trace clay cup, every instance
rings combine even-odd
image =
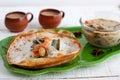
[[[6,13],[5,20],[5,26],[12,32],[20,32],[24,30],[27,26],[30,21],[31,23],[31,21],[33,18],[33,14],[29,12],[27,13],[22,12],[18,11],[14,11],[16,12],[11,12],[7,14]],[[31,15],[30,19],[28,19],[28,15]]]
[[[43,28],[47,29],[56,28],[60,23],[63,18],[64,18],[65,14],[63,11],[60,11],[56,9],[44,9],[40,11],[39,18],[38,17],[39,21],[39,22]]]

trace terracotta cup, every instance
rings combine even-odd
[[[39,18],[39,22],[43,28],[48,29],[52,28],[56,28],[60,23],[62,19],[65,15],[66,14],[62,11],[61,11],[54,9],[44,9],[40,11]]]
[[[5,20],[5,26],[12,32],[20,32],[24,30],[27,26],[30,21],[31,23],[31,21],[33,18],[33,14],[29,12],[27,13],[22,12],[18,11],[14,12],[11,12],[7,14],[6,13]],[[28,19],[28,15],[31,15],[30,19]]]

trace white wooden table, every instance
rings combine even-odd
[[[81,67],[65,72],[59,72],[49,73],[37,76],[31,76],[23,75],[11,72],[10,72],[4,67],[3,62],[1,56],[0,59],[0,80],[35,80],[79,80],[77,79],[82,80],[120,80],[120,54],[116,55],[103,62],[103,63],[92,66],[86,67]],[[60,25],[58,25],[64,27],[64,26],[68,27],[73,26],[79,26],[79,19],[82,15],[82,17],[87,16],[94,16],[98,15],[103,16],[105,13],[105,15],[109,16],[110,15],[116,15],[116,14],[120,16],[120,12],[117,6],[64,6],[60,7],[54,6],[41,6],[39,7],[0,7],[0,40],[4,39],[6,37],[18,34],[19,33],[13,33],[9,32],[7,28],[5,27],[4,22],[5,15],[9,12],[13,11],[17,11],[32,12],[34,14],[34,18],[31,23],[29,23],[28,27],[24,30],[27,31],[32,29],[35,30],[40,29],[41,27],[39,24],[38,20],[38,16],[40,11],[41,10],[45,8],[55,8],[61,10],[63,10],[65,12],[65,16]],[[100,13],[104,13],[104,14],[100,14]]]

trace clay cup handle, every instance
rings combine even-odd
[[[66,14],[62,11],[60,11],[62,16],[63,19],[65,15]]]
[[[32,21],[33,17],[33,14],[29,12],[25,14],[28,15],[26,16],[31,15],[31,17],[28,21],[28,23]]]

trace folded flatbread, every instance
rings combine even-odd
[[[8,62],[10,65],[14,65],[18,66],[22,68],[31,69],[39,69],[49,67],[55,66],[71,61],[73,59],[78,55],[79,55],[82,49],[81,43],[78,40],[78,39],[74,37],[74,35],[70,32],[65,30],[47,29],[39,29],[41,30],[35,31],[23,32],[17,35],[12,41],[7,52],[7,58]]]

